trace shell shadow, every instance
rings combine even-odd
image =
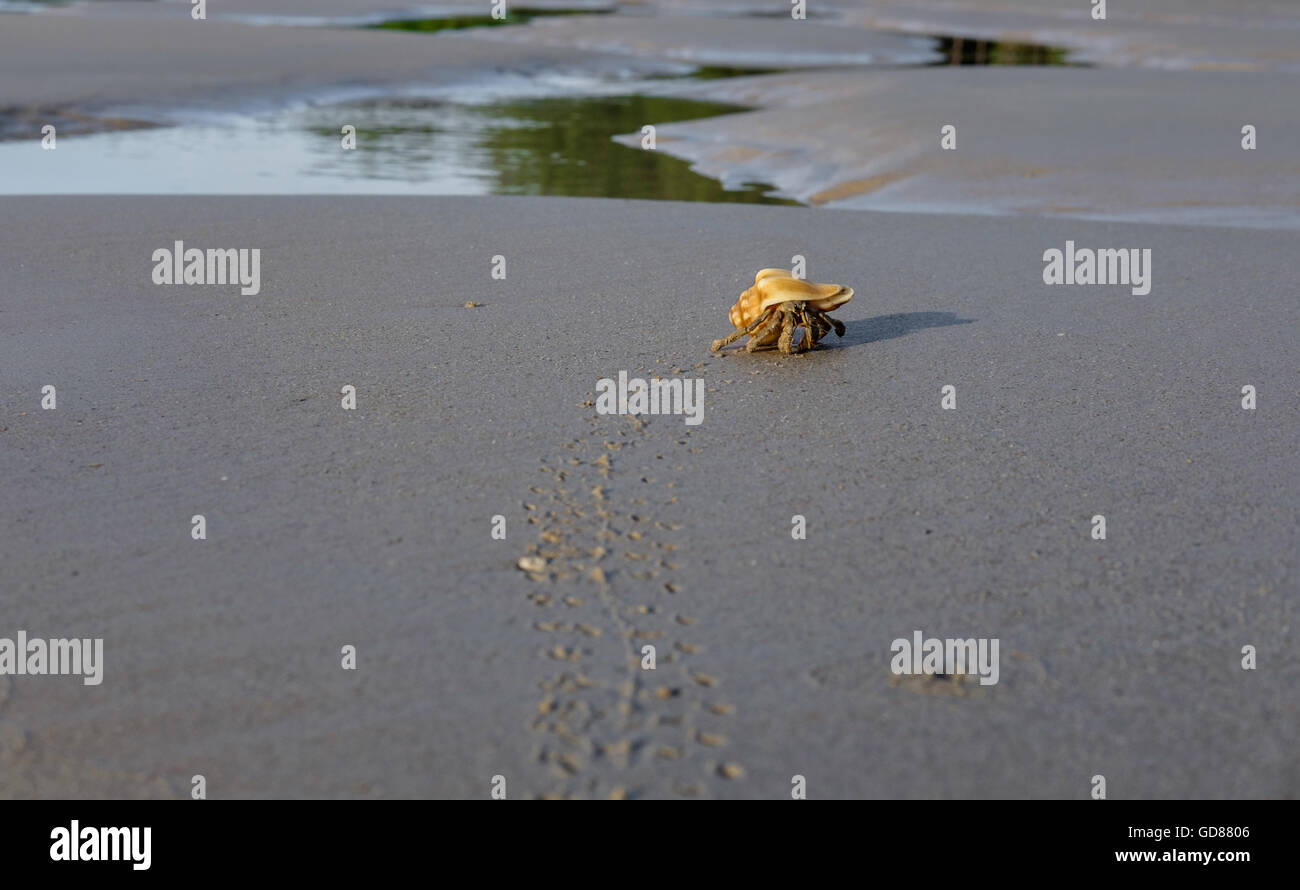
[[[845,322],[845,336],[837,342],[831,341],[834,345],[845,348],[901,337],[918,330],[962,324],[974,323],[975,319],[962,319],[952,312],[927,311],[922,312],[899,313]]]

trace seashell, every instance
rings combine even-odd
[[[795,278],[788,269],[767,268],[756,273],[754,285],[743,292],[730,310],[729,317],[734,328],[741,329],[746,328],[773,306],[790,301],[804,301],[820,311],[827,312],[846,304],[855,295],[852,288],[836,284],[818,284]]]
[[[842,323],[825,314],[847,303],[855,295],[852,288],[836,284],[808,282],[794,277],[788,269],[764,268],[755,275],[754,285],[744,291],[729,311],[729,318],[735,330],[731,335],[714,341],[711,348],[715,352],[743,336],[751,337],[746,350],[751,351],[776,345],[785,354],[799,353],[815,347],[820,339],[832,329],[841,337],[845,330]]]

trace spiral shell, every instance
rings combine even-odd
[[[756,273],[754,285],[743,292],[730,310],[729,318],[734,328],[744,329],[775,306],[790,301],[803,301],[822,311],[830,311],[848,302],[854,294],[853,289],[843,285],[814,283],[795,278],[789,270],[773,268],[765,268]]]

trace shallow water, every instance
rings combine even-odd
[[[717,181],[692,172],[687,163],[661,152],[623,146],[610,137],[640,130],[644,124],[712,117],[744,110],[738,106],[668,97],[616,95],[501,99],[467,104],[428,98],[392,99],[305,108],[261,116],[238,116],[168,128],[102,133],[59,140],[56,151],[41,151],[38,138],[0,144],[0,194],[108,193],[123,194],[223,193],[232,194],[370,193],[427,194],[530,194],[776,204],[797,203],[767,196],[761,183],[727,191]],[[342,149],[342,126],[356,127],[356,150]]]
[[[0,194],[112,193],[116,194],[261,193],[523,194],[781,204],[799,202],[770,196],[771,185],[746,182],[723,184],[692,171],[688,163],[663,152],[642,150],[626,138],[646,125],[682,122],[747,110],[741,106],[667,96],[646,96],[666,79],[708,80],[778,73],[785,69],[703,65],[636,81],[617,82],[586,76],[514,76],[499,73],[493,81],[466,89],[451,84],[410,98],[397,94],[343,102],[319,98],[295,108],[197,117],[180,113],[179,126],[149,126],[158,115],[150,110],[97,120],[60,109],[0,109],[0,142]],[[1063,49],[932,35],[933,51],[921,48],[915,65],[1069,65]],[[540,9],[513,6],[504,22],[482,15],[393,20],[364,27],[427,32],[474,27],[517,26],[539,16],[598,15],[611,11],[597,8]],[[58,151],[39,150],[39,123],[56,122],[60,136]],[[347,123],[356,128],[356,151],[342,149],[340,128]]]
[[[505,17],[497,20],[490,15],[450,15],[432,18],[408,19],[394,19],[364,26],[371,28],[432,33],[440,31],[480,27],[495,27],[522,24],[539,17],[593,14],[605,14],[613,12],[613,8],[542,9],[507,5]]]

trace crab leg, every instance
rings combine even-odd
[[[810,308],[809,312],[813,318],[817,323],[819,330],[816,339],[820,339],[826,335],[830,330],[834,329],[838,337],[843,337],[845,330],[843,323],[833,318],[821,310],[814,308]]]
[[[795,318],[796,334],[801,326],[803,331],[794,352],[801,353],[813,348],[814,342],[812,338],[813,332],[807,316],[807,304],[799,301],[795,306]]]
[[[804,343],[808,349],[814,348],[818,341],[825,331],[819,327],[819,323],[816,319],[816,310],[805,305],[801,312],[801,319],[805,329]]]
[[[747,351],[751,353],[765,347],[771,347],[772,340],[779,330],[781,319],[781,312],[774,311],[768,313],[766,322],[751,335],[746,347]]]
[[[711,351],[716,352],[743,336],[752,332],[765,319],[761,316],[745,329],[738,328],[726,337],[713,341],[711,347]]]
[[[782,331],[778,343],[778,347],[783,354],[788,355],[801,351],[795,348],[795,337],[797,332],[796,319],[796,309],[791,308],[791,304],[783,304],[781,309],[782,315]]]
[[[843,337],[845,332],[845,327],[843,323],[838,320],[833,318],[826,313],[820,310],[816,310],[819,317],[830,327],[834,329],[838,337]]]
[[[812,346],[816,346],[820,340],[830,329],[823,320],[814,315],[810,319],[808,330]]]
[[[833,329],[834,320],[820,310],[814,310],[814,320],[817,326],[817,339],[821,339]],[[842,328],[838,335],[842,336]]]

